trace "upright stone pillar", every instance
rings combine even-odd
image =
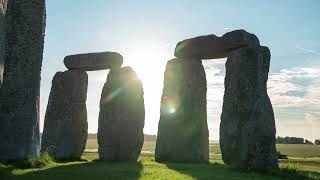
[[[223,110],[221,117],[220,132],[220,145],[224,162],[227,164],[240,167],[246,169],[251,169],[259,171],[273,171],[278,169],[277,154],[275,143],[275,136],[276,132],[274,115],[271,103],[267,93],[267,84],[270,61],[270,50],[266,47],[254,46],[256,47],[247,47],[236,50],[229,55],[226,65],[225,90]]]
[[[164,77],[164,84],[161,102],[160,120],[158,127],[158,133],[156,147],[155,158],[157,162],[208,162],[209,150],[209,138],[207,122],[207,104],[206,100],[207,86],[205,71],[201,60],[197,59],[183,58],[185,59],[174,59],[169,61],[167,65]]]
[[[39,152],[39,111],[40,75],[42,63],[44,42],[45,22],[45,0],[10,0],[7,7],[6,24],[7,31],[6,38],[5,58],[4,79],[0,92],[0,160],[25,159],[25,158],[37,156]]]
[[[7,0],[0,0],[0,88],[3,80],[3,78],[4,62],[5,52],[5,48],[6,40],[5,42],[6,28],[6,24],[5,20],[7,4]]]
[[[135,72],[129,67],[125,67],[123,68],[115,68],[111,69],[108,75],[107,81],[104,86],[101,97],[100,105],[99,122],[98,133],[99,155],[101,160],[114,161],[137,161],[142,149],[144,138],[143,130],[144,126],[145,114],[142,82],[138,78]]]
[[[52,86],[49,99],[45,117],[41,146],[41,151],[45,151],[47,152],[56,159],[61,160],[79,160],[81,157],[85,147],[88,135],[87,113],[86,104],[88,81],[88,76],[85,71],[75,70],[70,70],[63,72],[57,72],[52,81]]]

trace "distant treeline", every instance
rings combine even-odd
[[[282,137],[278,136],[276,139],[276,144],[311,144],[320,145],[320,141],[319,139],[314,142],[308,140],[303,138],[297,137]]]

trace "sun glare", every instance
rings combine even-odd
[[[154,134],[157,130],[157,127],[159,119],[160,105],[163,83],[163,79],[166,63],[170,58],[170,53],[168,45],[164,44],[156,44],[150,43],[144,42],[146,43],[141,43],[130,46],[129,51],[124,53],[125,65],[131,66],[136,72],[143,83],[144,90],[144,94],[146,117],[146,121],[144,131],[146,133]]]
[[[166,57],[167,52],[165,51],[165,47],[158,45],[158,46],[151,44],[144,44],[140,45],[135,45],[130,51],[126,53],[125,58],[125,62],[129,65],[133,67],[133,68],[137,73],[140,79],[144,82],[152,81],[160,79],[162,79],[163,73],[163,68],[168,59],[165,59]]]

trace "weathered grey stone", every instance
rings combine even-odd
[[[207,122],[207,103],[206,99],[207,87],[205,71],[201,61],[197,59],[173,59],[168,62],[164,77],[164,84],[161,105],[161,110],[155,154],[155,158],[157,162],[208,162],[209,148],[209,138]]]
[[[46,113],[45,118],[41,146],[41,151],[46,151],[56,159],[69,160],[76,160],[80,158],[85,148],[88,134],[87,129],[88,129],[87,116],[86,103],[88,80],[87,72],[75,70],[69,70],[64,72],[59,72],[54,76]]]
[[[0,161],[5,160],[22,159],[37,156],[39,152],[39,103],[40,81],[40,75],[42,63],[45,26],[45,0],[10,0],[8,2],[6,20],[6,38],[5,57],[4,80],[0,92]]]
[[[274,115],[272,105],[267,93],[267,84],[270,61],[270,50],[266,47],[245,47],[230,54],[226,64],[225,91],[223,107],[223,111],[221,116],[220,133],[220,145],[224,162],[227,164],[247,169],[251,169],[259,171],[273,171],[278,169],[277,154],[275,146],[275,136],[276,132]]]
[[[77,69],[87,71],[92,71],[108,69],[115,68],[120,68],[123,63],[123,58],[119,53],[113,52],[103,52],[99,53],[96,53],[82,54],[66,56],[64,60],[64,62],[65,66],[69,69]]]
[[[232,31],[225,34],[221,37],[222,41],[223,44],[227,45],[231,44],[229,45],[235,44],[233,45],[239,44],[243,44],[247,47],[256,47],[260,46],[260,44],[259,40],[256,35],[250,33],[244,30],[234,30],[236,31]],[[235,49],[231,49],[229,50],[233,50]],[[237,47],[236,49],[238,49]]]
[[[108,75],[107,81],[104,86],[101,97],[100,108],[98,134],[99,154],[101,160],[114,161],[136,161],[140,155],[144,139],[143,129],[144,127],[145,114],[142,82],[138,78],[135,72],[129,67],[123,67],[125,68],[111,69]]]
[[[214,35],[201,36],[189,39],[183,41],[178,43],[175,50],[175,56],[181,58],[187,58],[206,59],[226,58],[231,52],[237,49],[248,46],[259,46],[259,41],[257,37],[253,34],[251,34],[243,30],[237,30],[235,31],[229,32],[222,36],[223,37],[218,37]]]
[[[7,0],[0,0],[0,88],[3,80],[3,77],[4,63],[5,51],[5,42],[6,28],[5,19],[7,4]]]

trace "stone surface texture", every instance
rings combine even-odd
[[[4,63],[5,53],[5,47],[6,39],[5,41],[6,29],[6,23],[5,18],[6,16],[7,0],[0,0],[0,88],[3,80]]]
[[[144,136],[143,132],[145,117],[143,90],[142,82],[138,78],[136,73],[129,67],[123,67],[125,68],[111,69],[109,73],[101,95],[99,121],[98,133],[99,155],[101,160],[112,161],[136,161],[140,155],[144,140]]]
[[[115,68],[120,68],[123,63],[123,58],[119,53],[113,52],[103,52],[99,53],[94,53],[82,54],[66,56],[64,60],[64,62],[65,66],[69,69],[77,69],[87,71],[92,71],[108,69]]]
[[[256,35],[250,33],[244,30],[234,30],[236,31],[232,31],[225,34],[221,37],[223,43],[226,45],[230,44],[231,45],[243,44],[244,45],[247,47],[255,47],[260,45],[260,42]],[[229,50],[233,50],[235,49],[231,49]]]
[[[63,72],[57,72],[52,81],[52,86],[47,107],[44,124],[41,146],[41,151],[46,151],[56,159],[69,160],[79,160],[85,148],[88,135],[87,128],[88,130],[87,116],[86,103],[88,83],[88,77],[87,72],[75,70],[70,70]]]
[[[275,146],[275,133],[276,135],[275,120],[272,105],[267,93],[267,84],[270,61],[270,50],[266,47],[255,46],[257,47],[246,47],[232,52],[228,58],[226,65],[225,90],[223,106],[223,111],[221,116],[220,133],[220,145],[224,162],[227,164],[240,167],[246,169],[250,169],[260,171],[273,171],[278,169],[277,154]]]
[[[4,80],[0,90],[0,161],[5,160],[23,159],[33,157],[39,155],[39,104],[40,82],[40,75],[42,63],[44,42],[45,22],[45,0],[8,0],[6,16],[6,36],[5,57]]]
[[[208,162],[209,148],[209,138],[207,122],[207,99],[206,101],[207,85],[205,72],[201,61],[197,59],[173,59],[168,62],[164,76],[164,84],[161,102],[160,120],[158,127],[158,132],[155,155],[156,162]]]
[[[244,30],[236,30],[227,33],[221,37],[217,37],[216,35],[211,35],[195,37],[196,38],[187,39],[183,41],[178,43],[175,50],[175,56],[181,58],[194,58],[202,60],[203,59],[210,59],[225,58],[233,51],[240,48],[250,46],[248,47],[259,45],[259,41],[257,37],[253,34],[248,33]]]

